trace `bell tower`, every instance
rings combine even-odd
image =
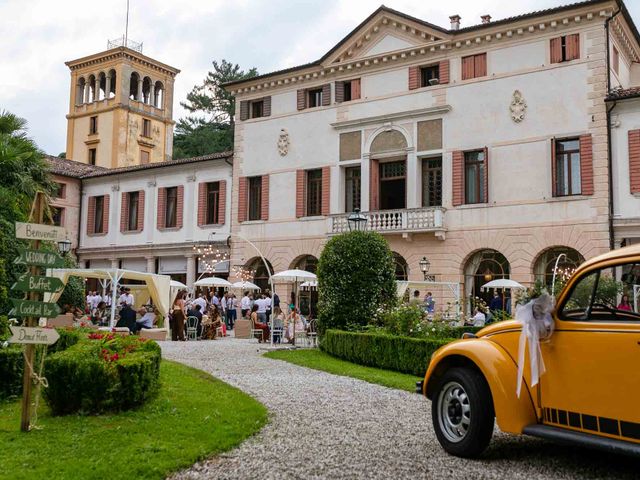
[[[141,54],[141,45],[134,45],[129,41],[126,46],[118,45],[103,52],[64,63],[70,68],[71,78],[67,136],[66,158],[107,168],[116,168],[170,160],[172,155],[173,127],[172,111],[174,80],[179,70]]]

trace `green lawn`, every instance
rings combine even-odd
[[[163,478],[170,472],[189,466],[201,459],[231,449],[259,430],[267,422],[267,410],[260,403],[238,390],[201,371],[163,360],[161,368],[161,393],[139,409],[112,415],[51,417],[45,403],[41,403],[38,425],[43,428],[26,433],[19,432],[20,410],[19,402],[0,403],[0,478],[23,479],[113,479]]]
[[[339,359],[319,350],[315,349],[313,350],[279,350],[268,352],[264,355],[270,358],[282,360],[298,365],[338,375],[351,377],[392,388],[415,392],[415,383],[423,378],[412,375],[401,373],[370,367],[363,366]]]

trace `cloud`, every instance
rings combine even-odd
[[[263,73],[317,60],[377,8],[383,0],[234,0],[191,0],[184,2],[169,0],[131,0],[129,38],[144,42],[144,54],[182,70],[175,82],[174,109],[175,120],[186,114],[179,104],[194,85],[202,81],[214,60],[227,59],[246,69],[254,66]],[[123,35],[126,1],[64,0],[3,0],[0,4],[0,32],[6,32],[0,52],[0,107],[25,117],[29,122],[31,135],[45,151],[56,154],[66,149],[66,116],[69,105],[69,71],[63,62],[104,50],[108,39]],[[461,14],[463,26],[479,23],[481,14],[490,14],[496,19],[569,3],[569,0],[524,0],[506,3],[502,0],[452,0],[442,3],[419,0],[384,0],[387,6],[445,27],[449,25],[449,15]],[[627,2],[633,16],[640,16],[640,2]]]

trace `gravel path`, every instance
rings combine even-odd
[[[430,402],[418,395],[370,384],[351,378],[337,376],[262,357],[255,342],[247,340],[226,339],[217,341],[161,342],[164,357],[204,370],[252,395],[270,409],[270,423],[259,433],[231,452],[205,461],[175,475],[174,479],[298,479],[305,478],[385,479],[406,478],[515,479],[606,478],[627,479],[638,478],[639,461],[571,447],[564,447],[528,437],[513,437],[497,432],[491,446],[482,460],[470,461],[447,456],[438,444],[431,425]]]

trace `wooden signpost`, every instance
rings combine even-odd
[[[16,283],[12,286],[12,290],[27,292],[27,299],[12,299],[14,307],[9,316],[24,317],[23,325],[19,327],[11,327],[12,336],[9,340],[10,343],[25,344],[25,363],[24,368],[21,425],[21,431],[30,431],[32,377],[35,354],[35,345],[41,344],[48,345],[55,343],[59,336],[55,329],[37,328],[38,319],[55,317],[61,312],[56,303],[43,302],[40,293],[58,293],[65,287],[59,278],[42,276],[40,270],[45,268],[63,267],[63,259],[54,252],[39,250],[41,241],[58,242],[67,238],[66,229],[42,224],[44,217],[45,200],[43,192],[37,192],[30,219],[37,223],[26,223],[16,222],[16,238],[30,240],[31,249],[19,250],[19,257],[15,259],[14,264],[29,266],[29,271],[20,277]]]

